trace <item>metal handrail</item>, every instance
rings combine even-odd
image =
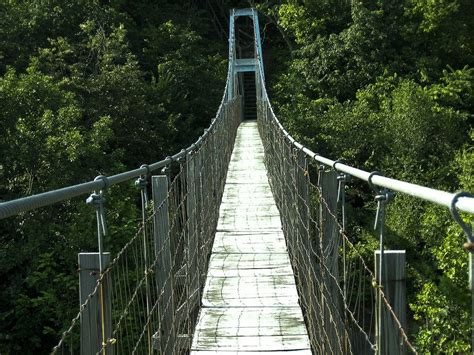
[[[229,70],[223,97],[216,116],[209,127],[197,141],[185,149],[172,156],[144,167],[117,174],[103,179],[95,180],[9,201],[0,203],[0,220],[23,212],[49,205],[69,199],[109,186],[121,183],[164,167],[189,153],[201,145],[213,128],[226,100],[229,82],[232,78],[232,71],[233,49],[229,50]],[[429,201],[449,208],[456,194],[443,191],[391,178],[381,175],[375,175],[370,178],[373,184]],[[294,147],[301,150],[312,159],[318,162],[331,167],[338,171],[343,172],[368,182],[371,173],[319,155],[295,140],[284,128],[274,113],[267,94],[263,73],[261,53],[257,53],[257,64],[265,100],[271,112],[272,117],[284,135]],[[474,198],[466,197],[460,197],[455,206],[462,211],[474,214]]]
[[[372,176],[370,179],[373,184],[382,187],[398,192],[404,193],[449,208],[451,207],[451,203],[456,194],[419,185],[377,174]],[[294,147],[301,150],[309,157],[314,160],[327,166],[333,167],[336,170],[350,175],[364,181],[369,182],[369,177],[371,173],[331,159],[322,156],[312,151],[295,140],[283,127],[274,114],[273,109],[268,102],[273,118],[285,136]],[[455,207],[462,211],[474,214],[474,198],[464,197],[460,197]]]
[[[427,187],[388,177],[378,174],[371,176],[371,173],[334,160],[329,159],[314,152],[297,141],[287,132],[276,116],[267,94],[263,72],[261,53],[257,53],[257,65],[262,85],[263,98],[270,110],[272,118],[284,135],[295,148],[303,151],[310,158],[320,163],[333,168],[338,171],[348,174],[364,181],[369,182],[370,175],[370,182],[378,186],[409,195],[446,207],[450,209],[452,203],[456,196],[456,193],[452,193]],[[458,210],[474,214],[474,198],[468,197],[459,197],[455,203]]]
[[[166,166],[198,148],[203,143],[214,126],[216,119],[214,119],[210,126],[198,140],[187,148],[172,156],[160,161],[154,163],[147,166],[143,165],[142,167],[107,177],[46,192],[9,201],[0,203],[0,219],[2,219],[18,214],[66,200],[97,190],[103,189],[109,186],[121,183],[150,173]]]

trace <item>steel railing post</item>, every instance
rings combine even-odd
[[[169,220],[168,181],[168,176],[163,175],[152,176],[152,192],[154,213],[153,218],[154,224],[153,233],[154,239],[155,271],[157,286],[157,292],[159,299],[159,316],[158,333],[154,336],[158,343],[155,347],[161,350],[162,354],[172,353],[175,348],[176,331],[175,316],[174,287],[174,277],[171,248],[171,238]]]

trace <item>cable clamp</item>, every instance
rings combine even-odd
[[[337,160],[333,162],[332,167],[334,171],[337,171],[336,167],[334,166],[338,163],[342,163],[344,162],[343,159],[337,159]]]
[[[137,179],[135,182],[135,186],[141,189],[145,189],[147,187],[148,183],[147,178],[146,178],[142,176],[138,178]]]
[[[186,159],[186,150],[184,149],[182,149],[180,153],[181,154],[178,158],[178,160],[177,158],[178,163],[183,163]]]
[[[337,175],[338,186],[337,195],[337,203],[338,203],[342,200],[342,196],[345,192],[346,174],[342,173],[341,173]]]
[[[373,278],[372,279],[372,287],[376,289],[382,289],[385,287],[382,285],[380,285],[378,281],[377,281],[375,277]]]
[[[163,175],[167,175],[167,176],[169,175],[171,170],[169,166],[167,165],[165,166],[161,169],[161,174]]]
[[[386,204],[390,203],[394,198],[394,193],[390,191],[387,189],[383,189],[375,196],[375,200],[377,203],[377,207],[376,216],[374,224],[374,230],[377,230],[377,228],[380,223],[380,219],[382,210],[384,209]]]
[[[97,222],[102,231],[102,235],[106,235],[107,233],[107,227],[106,223],[105,214],[104,203],[106,199],[103,196],[102,192],[98,193],[94,192],[86,199],[86,203],[95,207],[97,214]]]
[[[344,192],[345,194],[345,189],[346,183],[351,181],[351,175],[344,173],[339,173],[337,176],[338,185],[337,198],[337,202],[339,203],[342,199]]]
[[[345,191],[345,185],[349,180],[350,182],[350,175],[342,172],[339,172],[337,176],[338,185],[337,198],[337,203],[339,203],[342,199],[342,195]],[[332,166],[333,170],[337,172],[339,170],[337,170],[335,165],[338,163],[343,163],[343,159],[337,159],[337,160],[333,162]]]
[[[151,170],[148,164],[143,164],[140,166],[140,170],[141,169],[145,168],[146,170],[146,174],[144,176],[148,177],[147,178],[151,176]]]
[[[93,206],[97,208],[97,206],[101,205],[104,201],[105,203],[105,198],[103,197],[101,193],[99,193],[93,192],[86,200],[86,204],[92,205]]]
[[[147,185],[148,185],[148,181],[147,181],[151,174],[151,170],[149,166],[146,164],[144,164],[140,166],[140,169],[144,168],[147,170],[146,174],[140,176],[135,182],[135,186],[138,187],[143,190],[146,189]]]
[[[105,347],[110,344],[111,345],[117,344],[115,343],[117,342],[116,338],[109,338],[104,342],[102,342],[102,346]]]
[[[367,181],[370,187],[375,193],[375,200],[377,203],[377,207],[376,216],[374,224],[374,230],[376,230],[380,223],[380,218],[383,210],[386,204],[390,203],[394,198],[394,193],[387,189],[382,187],[377,187],[373,184],[372,179],[375,175],[381,176],[382,174],[377,171],[373,171],[369,176]]]
[[[110,185],[109,179],[104,175],[99,175],[93,180],[96,181],[103,180],[103,185],[101,189],[102,190],[106,190]]]
[[[462,229],[466,237],[467,241],[463,246],[468,252],[474,253],[474,239],[472,231],[472,227],[465,223],[461,218],[456,208],[456,204],[461,197],[465,197],[474,198],[473,194],[466,192],[457,192],[453,197],[451,201],[450,207],[450,211],[452,216],[455,221]]]

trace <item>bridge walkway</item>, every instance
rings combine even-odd
[[[283,234],[279,212],[270,188],[264,163],[264,151],[255,121],[245,121],[239,127],[226,181],[219,219],[202,300],[202,306],[192,343],[191,353],[197,355],[221,353],[242,353],[246,354],[259,353],[311,354],[308,336],[299,304],[295,282]]]

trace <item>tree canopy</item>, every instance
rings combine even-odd
[[[472,2],[463,0],[445,1],[414,0],[392,1],[289,0],[275,4],[269,1],[259,7],[276,21],[293,43],[293,55],[273,81],[269,81],[277,114],[295,137],[323,156],[343,159],[349,164],[369,171],[378,170],[391,177],[447,191],[474,191],[471,175],[474,164],[472,158],[474,66],[474,7]],[[451,219],[447,210],[399,194],[388,210],[388,249],[407,249],[408,269],[409,334],[421,353],[462,353],[470,350],[470,294],[468,288],[467,254],[462,247],[464,237],[460,229]],[[377,245],[371,228],[374,205],[367,187],[357,183],[348,190],[353,206],[350,233],[362,250],[365,245]],[[362,208],[359,200],[362,195],[364,199]]]
[[[312,0],[248,1],[46,0],[0,1],[0,202],[90,180],[98,174],[110,175],[164,158],[194,141],[213,118],[223,94],[226,73],[228,17],[229,8],[255,6],[260,10],[265,64],[271,100],[280,119],[294,137],[323,156],[343,159],[353,166],[439,189],[474,191],[473,115],[474,111],[474,6],[470,0]],[[77,310],[76,252],[95,250],[94,215],[80,198],[4,220],[0,225],[0,353],[48,353]],[[467,287],[467,254],[462,250],[462,233],[444,209],[399,194],[389,208],[387,226],[389,231],[387,247],[407,250],[408,269],[409,335],[421,353],[468,352],[470,345],[470,296]],[[107,211],[110,227],[117,226],[105,242],[112,253],[118,250],[135,230],[139,216],[138,195],[131,184],[110,189]],[[375,207],[367,186],[356,183],[348,190],[351,215],[349,232],[361,250],[375,241],[371,228]]]

